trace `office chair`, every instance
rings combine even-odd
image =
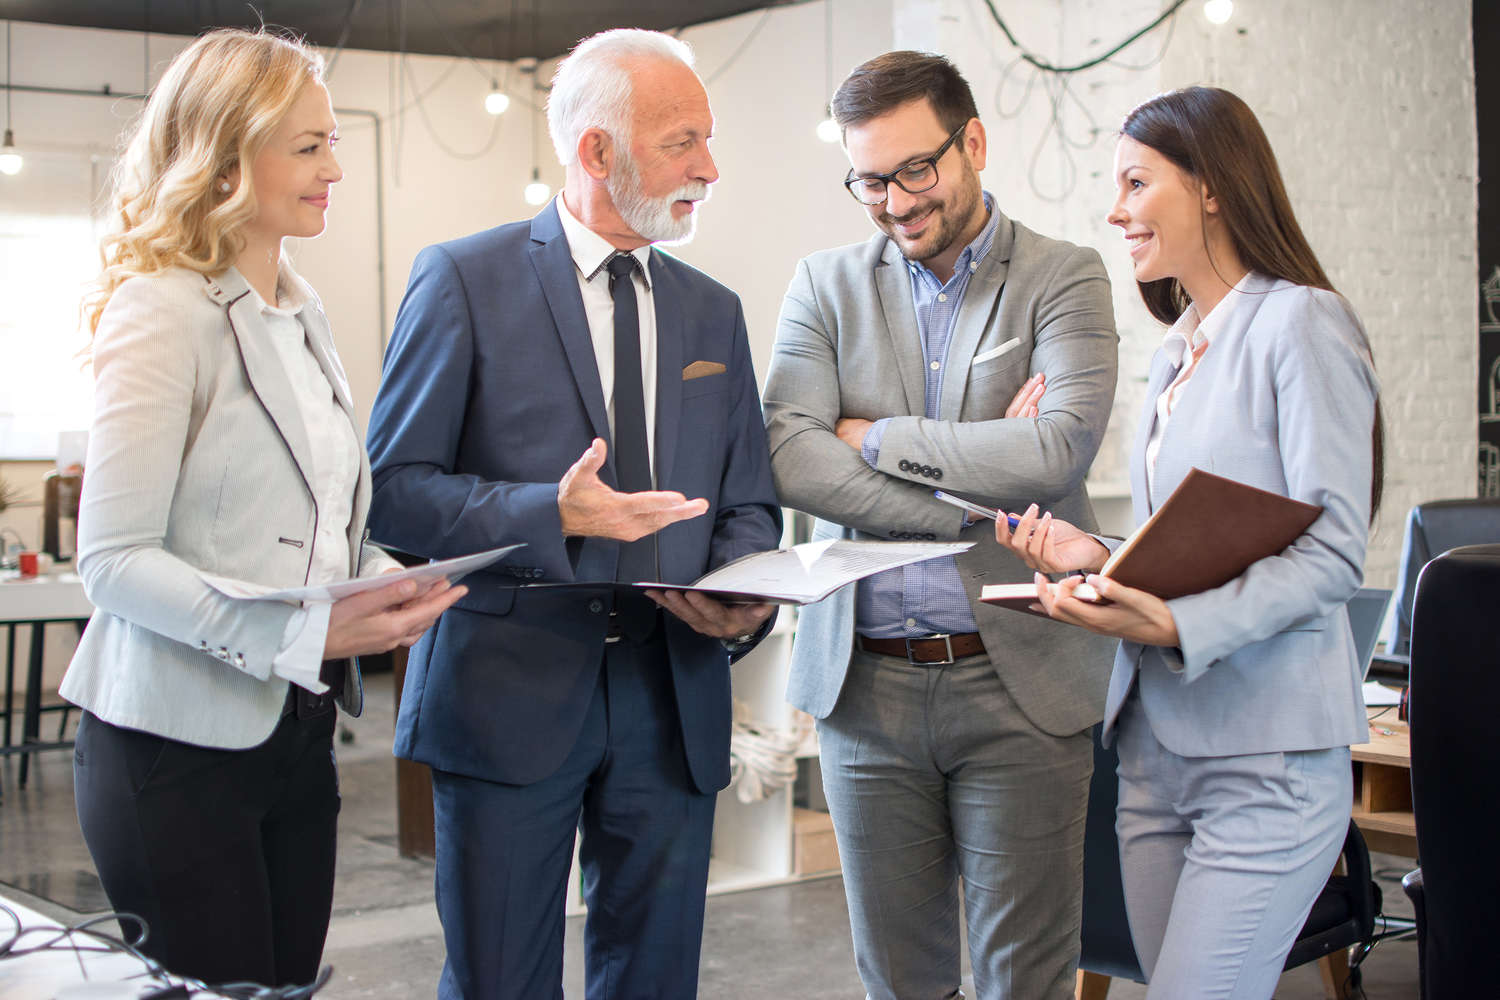
[[[1085,831],[1082,905],[1080,969],[1097,976],[1126,978],[1139,982],[1145,981],[1133,944],[1125,910],[1118,845],[1114,824],[1118,796],[1117,753],[1114,747],[1103,747],[1100,742],[1101,724],[1093,727],[1094,770],[1090,785]],[[1107,981],[1100,986],[1097,981],[1085,985],[1080,997],[1103,997],[1108,989]]]
[[[1423,1000],[1447,1000],[1495,994],[1493,929],[1496,903],[1500,898],[1500,870],[1495,861],[1495,831],[1500,828],[1500,799],[1494,794],[1500,761],[1493,722],[1495,707],[1500,700],[1500,638],[1495,621],[1500,593],[1500,543],[1454,548],[1428,563],[1417,582],[1411,637],[1410,721],[1413,804],[1421,867],[1403,881],[1417,916],[1420,991]]]
[[[1500,543],[1500,499],[1455,499],[1428,502],[1416,505],[1409,512],[1405,529],[1392,625],[1386,636],[1386,653],[1400,658],[1409,655],[1415,592],[1418,578],[1424,566],[1435,557],[1452,548],[1477,544]]]

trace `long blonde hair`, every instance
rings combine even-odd
[[[323,58],[301,40],[262,30],[222,29],[203,34],[172,61],[134,125],[114,171],[111,200],[118,230],[102,241],[103,271],[84,309],[91,334],[115,290],[127,279],[181,266],[207,275],[219,274],[231,265],[245,244],[239,229],[256,215],[257,204],[249,179],[249,167],[309,81],[322,82]],[[240,168],[239,184],[228,194],[219,189],[222,178],[236,167]]]

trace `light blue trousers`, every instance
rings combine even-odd
[[[975,986],[980,1000],[1072,1000],[1079,947],[1083,838],[1093,754],[1090,732],[1059,738],[1040,731],[1015,707],[987,656],[970,657],[947,666],[921,666],[856,650],[838,704],[819,726],[824,788],[838,839],[858,970],[870,1000],[942,1000],[956,995],[960,982],[959,877],[963,879],[963,906]]]
[[[1119,801],[1116,822],[1127,911],[1136,951],[1149,981],[1149,1000],[1232,998],[1236,1000],[1266,1000],[1273,995],[1287,954],[1334,865],[1346,835],[1353,798],[1349,748],[1191,759],[1171,753],[1155,739],[1138,697],[1130,697],[1118,723]]]

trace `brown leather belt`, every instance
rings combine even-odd
[[[905,659],[914,664],[938,665],[954,663],[957,659],[983,654],[985,649],[981,636],[976,632],[933,636],[925,638],[897,638],[881,639],[858,636],[857,640],[861,648],[868,652]]]

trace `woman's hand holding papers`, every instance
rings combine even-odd
[[[1086,577],[1068,577],[1057,583],[1052,583],[1040,572],[1035,578],[1040,604],[1050,617],[1099,633],[1149,645],[1176,647],[1180,642],[1175,620],[1167,604],[1150,593],[1125,586],[1103,576],[1091,574]],[[1074,592],[1083,583],[1089,584],[1106,604],[1078,598]]]
[[[468,592],[467,587],[450,585],[447,580],[441,579],[423,589],[416,581],[407,580],[349,596],[333,603],[330,612],[323,657],[329,659],[387,652],[399,645],[411,647],[445,610]]]

